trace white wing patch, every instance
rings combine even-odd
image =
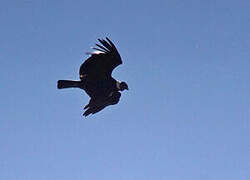
[[[94,52],[86,52],[87,55],[100,54],[104,54],[104,52],[96,50],[92,51]]]

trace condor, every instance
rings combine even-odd
[[[84,61],[84,62],[80,67],[79,73],[80,79],[79,81],[67,80],[59,80],[57,83],[57,89],[70,88],[78,88],[82,89],[89,95],[90,99],[89,103],[84,107],[85,111],[83,115],[87,116],[90,114],[94,114],[100,111],[109,105],[113,105],[118,103],[121,95],[120,91],[128,90],[128,86],[127,83],[116,80],[112,77],[112,72],[118,65],[122,64],[121,58],[115,46],[110,39],[106,37],[106,39],[97,39],[101,43],[95,45],[98,47],[94,47],[94,52],[90,53],[90,57]]]

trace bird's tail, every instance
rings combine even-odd
[[[80,84],[80,81],[65,80],[58,80],[57,84],[57,88],[59,89],[68,88],[79,88]]]

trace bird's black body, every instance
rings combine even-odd
[[[117,67],[118,65],[122,64],[121,58],[116,48],[112,42],[107,38],[104,40],[98,39],[102,45],[96,44],[98,48],[92,48],[98,51],[89,54],[92,55],[82,64],[79,71],[80,81],[64,80],[59,80],[57,85],[58,89],[67,88],[79,88],[84,90],[91,98],[89,102],[85,107],[86,110],[83,115],[86,116],[98,112],[103,109],[107,106],[117,104],[119,101],[121,94],[119,91],[122,91],[129,88],[125,82],[120,82],[114,79],[111,74],[112,74],[113,69]]]

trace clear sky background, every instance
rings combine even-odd
[[[250,1],[246,0],[167,0],[157,1],[128,0],[120,1],[114,0],[90,1],[42,0],[38,1],[26,0],[11,1],[3,0],[0,4],[0,108],[0,180],[209,180],[250,180],[250,174],[250,10]],[[80,65],[87,57],[86,53],[97,42],[96,38],[110,37],[117,47],[123,59],[123,64],[114,71],[113,76],[117,79],[128,82],[130,90],[123,93],[118,105],[108,107],[98,114],[84,118],[82,109],[89,99],[83,91],[78,89],[56,90],[57,79],[78,79],[78,70]]]

